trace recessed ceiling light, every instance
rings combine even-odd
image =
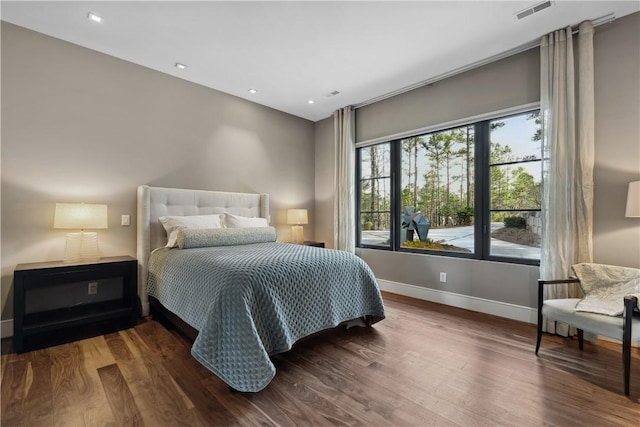
[[[179,63],[175,63],[175,67],[181,69],[186,69],[187,66],[185,64]]]
[[[87,16],[87,19],[99,23],[101,22],[103,18],[91,12],[89,12]]]
[[[313,104],[316,102],[313,100],[308,100],[307,103],[309,104]]]
[[[248,90],[248,92],[253,94],[257,93],[257,90],[253,88],[252,88]]]

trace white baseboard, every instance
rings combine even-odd
[[[381,290],[401,295],[452,306],[520,321],[535,324],[537,323],[537,310],[533,308],[475,297],[438,290],[402,283],[395,282],[382,279],[377,279],[379,286]]]
[[[537,324],[537,309],[496,301],[490,300],[423,287],[380,279],[377,279],[379,286],[381,290],[401,295],[461,308],[533,324]],[[597,338],[607,341],[620,343],[620,341],[601,336]],[[631,342],[633,347],[640,347],[640,340]]]
[[[8,338],[13,336],[14,326],[14,320],[12,319],[7,319],[9,320],[4,320],[0,321],[0,337],[3,338]]]

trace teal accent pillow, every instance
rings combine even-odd
[[[183,229],[178,231],[177,240],[177,245],[181,249],[223,246],[242,245],[255,243],[276,242],[276,231],[274,227],[251,227],[249,228],[223,228],[201,229]]]

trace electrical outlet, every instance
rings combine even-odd
[[[440,272],[440,282],[441,282],[445,283],[447,280],[447,276],[446,278],[447,274],[444,272]]]
[[[89,282],[88,285],[88,295],[94,295],[98,293],[98,283],[96,282]]]

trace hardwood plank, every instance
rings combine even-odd
[[[366,425],[364,419],[354,412],[349,410],[344,400],[350,400],[353,405],[357,403],[334,388],[325,385],[314,376],[306,372],[301,376],[296,366],[285,358],[277,356],[276,364],[279,381],[280,389],[288,399],[300,402],[303,413],[311,413],[320,420],[313,423],[336,425]]]
[[[23,424],[25,398],[27,394],[29,361],[24,358],[15,357],[6,362],[5,373],[2,379],[1,390],[2,426],[17,426]]]
[[[318,344],[306,343],[304,350],[293,352],[293,358],[300,354],[300,359],[295,359],[292,363],[300,363],[301,367],[325,383],[334,384],[336,389],[353,399],[363,406],[362,411],[367,414],[372,413],[376,414],[383,419],[375,421],[375,425],[447,425],[456,424],[443,417],[416,404],[391,388],[387,388],[386,382],[375,382],[365,370],[361,370],[357,358],[352,353],[333,348],[331,342],[324,342],[318,337]],[[407,411],[398,411],[398,407],[404,407]]]
[[[84,422],[87,427],[96,426],[105,426],[116,425],[116,419],[111,409],[110,405],[106,404],[107,400],[101,379],[98,373],[98,369],[114,364],[115,360],[103,336],[98,336],[78,342],[81,352],[81,363],[82,371],[87,383],[85,405],[83,413]]]
[[[98,368],[116,363],[115,359],[105,340],[105,336],[97,336],[77,342],[80,346],[83,355],[83,359],[91,362],[92,367]]]
[[[128,382],[136,385],[134,393],[144,415],[149,412],[154,414],[155,424],[159,423],[163,425],[204,426],[204,422],[195,411],[191,411],[195,406],[180,388],[173,378],[162,368],[162,360],[153,352],[147,346],[134,329],[119,332],[119,336],[128,348],[135,359],[119,363]]]
[[[129,388],[119,369],[117,364],[112,364],[98,369],[98,373],[105,391],[106,397],[109,404],[118,424],[122,426],[143,426],[142,417],[139,411]]]
[[[0,383],[3,377],[4,378],[5,371],[8,361],[12,359],[12,355],[11,354],[2,352],[2,354],[0,357]],[[4,349],[4,345],[3,343],[3,347]]]
[[[192,358],[187,347],[164,328],[157,323],[153,322],[142,328],[148,332],[155,332],[141,335],[142,341],[147,345],[151,352],[155,352],[161,356],[159,362],[163,368],[178,386],[183,394],[193,403],[195,411],[204,422],[208,425],[238,425],[238,420],[220,402],[216,397],[212,395],[202,383],[201,378],[211,378],[211,373],[203,367]]]
[[[167,360],[164,360],[162,365],[169,373],[181,389],[193,403],[196,408],[208,425],[223,425],[227,426],[236,425],[240,425],[239,421],[221,404],[219,400],[208,392],[199,379],[192,371],[185,369],[184,365]]]
[[[431,370],[427,371],[414,371],[407,373],[402,372],[403,367],[398,364],[371,361],[365,369],[360,369],[357,363],[350,362],[355,353],[338,345],[331,347],[326,347],[320,344],[316,347],[320,358],[333,359],[333,363],[341,369],[353,369],[358,375],[358,381],[377,391],[384,397],[385,401],[393,401],[395,407],[393,416],[403,419],[410,415],[406,425],[447,425],[452,423],[462,425],[480,425],[491,424],[491,420],[469,411],[441,398],[437,387],[442,383],[450,380],[446,373]],[[440,379],[433,379],[434,374],[443,375]]]
[[[268,404],[256,403],[259,402],[264,402],[267,396],[260,393],[242,393],[231,391],[227,385],[221,380],[214,376],[210,376],[201,380],[201,382],[208,392],[218,400],[241,425],[253,426],[257,425],[266,426],[283,426],[288,424],[282,413],[278,408],[274,408]],[[254,401],[252,397],[258,397]]]
[[[292,400],[290,396],[283,388],[286,388],[286,384],[272,383],[258,393],[242,393],[241,397],[251,402],[257,410],[262,412],[277,425],[282,426],[293,427],[303,425],[320,425],[324,424],[324,420],[309,412],[306,406],[301,404],[294,399]]]
[[[53,418],[52,371],[52,362],[48,352],[41,350],[29,352],[26,356],[29,363],[33,377],[31,383],[28,387],[26,396],[24,424],[30,426],[49,426],[53,425]]]
[[[175,406],[182,402],[159,397],[166,395],[164,387],[172,385],[162,383],[158,380],[157,369],[151,364],[151,372],[140,354],[140,351],[127,335],[126,332],[105,335],[105,340],[115,359],[120,373],[125,381],[138,408],[145,425],[176,425],[172,414],[178,415],[187,408]]]
[[[128,361],[133,360],[132,354],[129,348],[123,340],[118,332],[108,334],[103,336],[109,349],[113,357],[116,362],[121,361]]]
[[[51,372],[51,382],[54,426],[84,426],[84,416],[83,411],[85,395],[86,385],[85,381],[79,371],[80,367],[80,346],[76,343],[70,343],[45,349],[49,356],[52,363]]]
[[[278,373],[272,382],[259,393],[230,392],[228,386],[190,356],[191,341],[150,318],[125,331],[35,352],[2,356],[1,425],[195,425],[284,426],[365,425],[388,426],[468,425],[636,426],[640,415],[640,349],[632,349],[631,397],[623,396],[621,346],[613,342],[587,343],[581,352],[576,340],[544,335],[539,357],[534,356],[536,326],[520,322],[384,293],[387,318],[371,328],[333,329],[296,343],[291,351],[272,357]]]

